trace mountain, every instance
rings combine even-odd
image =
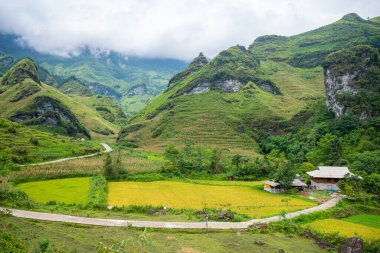
[[[12,64],[21,58],[28,57],[34,59],[37,64],[41,66],[52,74],[62,79],[66,79],[74,76],[87,85],[91,85],[95,87],[94,92],[103,91],[97,87],[102,86],[107,88],[110,95],[117,94],[121,95],[114,97],[120,101],[124,109],[130,116],[141,108],[155,96],[164,90],[170,77],[185,67],[186,63],[183,61],[171,59],[153,59],[133,57],[126,57],[119,53],[111,51],[111,52],[96,54],[87,49],[81,54],[77,56],[67,57],[63,57],[40,53],[33,49],[20,43],[19,37],[8,34],[0,34],[0,68],[0,72],[4,72],[9,69]],[[147,89],[145,94],[136,94],[133,99],[127,96],[129,89],[137,85],[146,85]],[[138,106],[129,106],[130,103],[135,103],[138,102]]]
[[[355,14],[348,14],[338,21],[312,31],[289,37],[271,35],[257,38],[248,49],[241,46],[235,46],[221,52],[209,62],[203,60],[200,65],[197,58],[182,72],[173,77],[167,90],[152,101],[131,120],[129,124],[119,133],[119,140],[125,141],[149,150],[162,151],[168,143],[182,144],[187,141],[210,147],[227,148],[232,152],[253,155],[261,151],[259,145],[269,135],[281,134],[286,124],[297,119],[301,115],[308,115],[307,110],[323,103],[325,99],[324,75],[322,66],[327,55],[343,48],[360,44],[367,44],[380,48],[380,25],[376,22],[364,20]]]
[[[321,65],[327,55],[342,48],[362,44],[371,45],[376,48],[380,48],[380,24],[376,22],[377,18],[366,20],[363,19],[355,13],[351,13],[344,16],[339,20],[333,23],[311,31],[290,37],[273,35],[259,37],[249,46],[250,51],[260,59],[271,60],[285,62],[294,67],[313,67]]]
[[[62,134],[79,137],[84,136],[89,137],[102,136],[116,133],[118,129],[116,125],[104,119],[100,113],[64,94],[52,87],[47,85],[40,81],[38,68],[31,59],[25,58],[17,63],[2,76],[0,83],[0,116],[11,120],[17,122],[32,126],[41,130],[53,131]]]

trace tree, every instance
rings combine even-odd
[[[216,173],[220,172],[220,165],[222,157],[223,150],[216,148],[212,150],[211,161],[211,163],[210,168],[212,173]]]
[[[115,179],[116,178],[120,176],[120,174],[126,174],[123,170],[123,168],[121,158],[121,153],[119,149],[116,162],[115,166],[113,166],[113,170],[112,175]]]
[[[338,185],[342,193],[350,197],[354,197],[358,196],[362,193],[363,193],[362,183],[362,179],[355,175],[346,174],[344,178],[338,182]]]
[[[291,164],[288,163],[279,168],[272,176],[273,180],[281,184],[281,188],[285,189],[289,189],[292,183],[295,178],[296,174],[296,172],[294,168]]]
[[[341,141],[338,136],[327,133],[317,142],[317,146],[310,152],[306,156],[308,160],[314,164],[338,165],[341,164],[341,159],[343,152],[343,145]]]
[[[112,177],[113,175],[113,168],[112,159],[110,153],[106,153],[104,158],[104,162],[103,171],[105,176],[108,177]]]
[[[232,161],[231,161],[233,165],[235,165],[237,170],[241,169],[240,168],[240,165],[242,161],[242,157],[243,158],[240,154],[237,154],[232,157]]]

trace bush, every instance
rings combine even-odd
[[[31,137],[30,141],[32,144],[37,146],[38,144],[39,146],[39,140],[35,137]]]
[[[96,175],[98,176],[93,176],[90,181],[90,189],[89,196],[87,204],[87,208],[88,207],[96,209],[103,209],[107,208],[107,182],[105,177],[101,175]]]
[[[6,231],[0,230],[0,246],[1,252],[23,253],[25,252],[26,253],[27,251],[27,249],[22,241],[18,238],[11,234],[4,232]]]

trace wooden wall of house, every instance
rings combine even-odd
[[[331,178],[312,178],[311,180],[317,183],[334,183],[334,184],[338,182],[341,179]]]

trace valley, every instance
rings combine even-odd
[[[293,36],[266,35],[257,38],[247,47],[239,45],[228,47],[209,59],[202,52],[189,63],[176,59],[130,57],[113,51],[93,53],[88,47],[79,55],[65,57],[41,53],[27,46],[19,46],[16,35],[0,34],[0,252],[233,252],[343,252],[340,248],[354,240],[359,240],[364,252],[378,252],[380,248],[380,230],[378,222],[380,215],[380,57],[380,18],[364,19],[353,12],[336,21],[313,30]]]

